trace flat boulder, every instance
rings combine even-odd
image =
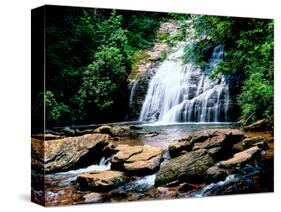
[[[35,140],[32,141],[32,164],[34,168],[48,173],[50,172],[65,171],[79,164],[85,166],[97,161],[102,157],[113,153],[113,145],[109,141],[109,136],[104,134],[87,134],[82,136],[68,137],[61,139],[41,141]]]
[[[193,143],[205,141],[207,139],[211,137],[218,136],[220,135],[231,136],[233,139],[240,140],[244,137],[244,132],[238,129],[207,129],[209,130],[205,130],[197,131],[193,132],[190,137],[192,138],[192,141]]]
[[[97,171],[81,174],[77,177],[77,181],[79,185],[82,190],[101,191],[108,191],[117,187],[125,183],[127,179],[127,178],[123,172],[115,171],[110,171]]]
[[[214,162],[212,158],[205,149],[199,149],[199,150],[188,152],[178,157],[172,159],[162,164],[156,176],[155,183],[155,187],[162,186],[167,186],[172,184],[176,184],[182,182],[199,182],[203,181],[206,170],[210,167],[214,165]]]
[[[259,147],[255,146],[248,149],[238,153],[234,154],[234,156],[233,157],[229,159],[224,161],[220,161],[218,164],[219,167],[224,168],[231,168],[249,161],[256,157],[257,156],[258,156],[261,151],[261,150]]]
[[[228,139],[226,135],[222,134],[221,135],[217,135],[209,138],[203,142],[195,143],[192,149],[192,150],[205,149],[206,149],[211,156],[215,159],[223,158],[224,156],[230,152],[229,149],[231,149],[232,145],[233,145],[232,142],[228,142]]]
[[[192,151],[200,149],[206,149],[213,158],[217,160],[229,157],[230,156],[226,154],[230,153],[231,155],[232,146],[237,143],[241,141],[244,137],[244,133],[240,130],[236,129],[209,129],[207,130],[203,130],[192,132],[190,136],[177,140],[173,143],[169,145],[169,152],[171,157],[173,158],[186,153]]]
[[[244,149],[247,149],[254,146],[257,146],[262,149],[266,149],[267,148],[267,144],[265,139],[264,138],[260,136],[255,136],[257,137],[250,137],[246,138],[242,141],[242,145]]]
[[[111,161],[111,165],[112,169],[117,170],[123,171],[129,174],[138,175],[144,175],[153,173],[159,169],[160,164],[163,159],[163,149],[161,148],[147,145],[141,146],[142,145],[135,146],[123,145],[119,145],[114,149],[118,151],[113,157]]]

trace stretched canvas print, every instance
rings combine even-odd
[[[274,41],[273,37],[274,21],[267,19],[231,17],[168,13],[57,6],[44,6],[32,10],[32,191],[32,201],[45,206],[52,206],[91,203],[118,202],[186,198],[249,193],[274,192],[273,170],[274,145],[273,138],[273,81],[274,63],[273,59]]]

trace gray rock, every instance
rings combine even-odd
[[[214,165],[214,161],[205,149],[200,149],[200,150],[189,152],[185,154],[178,157],[172,159],[161,165],[160,169],[156,176],[155,186],[165,186],[170,183],[175,182],[194,182],[203,181],[205,173],[208,168]]]

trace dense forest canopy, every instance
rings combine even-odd
[[[221,73],[226,74],[240,73],[241,77],[241,91],[236,99],[241,109],[241,114],[245,119],[249,117],[253,121],[273,114],[273,20],[208,16],[196,16],[150,12],[120,11],[101,9],[74,8],[68,7],[47,7],[46,12],[46,66],[47,70],[45,95],[40,91],[36,104],[43,104],[39,97],[44,95],[46,111],[47,126],[59,126],[75,124],[120,121],[124,120],[128,109],[129,86],[129,80],[134,77],[134,66],[142,57],[143,50],[151,48],[156,39],[170,39],[163,36],[157,36],[157,31],[161,22],[172,20],[183,23],[192,18],[197,37],[205,37],[193,45],[186,48],[184,61],[192,60],[199,65],[204,65],[208,58],[204,56],[210,47],[223,42],[225,49],[224,61],[212,72],[212,78]],[[172,46],[175,41],[186,39],[185,29],[188,25],[183,24],[182,33],[169,41]],[[36,111],[33,111],[34,120],[37,116]]]

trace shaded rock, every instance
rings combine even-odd
[[[65,127],[65,129],[64,127],[62,131],[65,135],[70,136],[75,136],[76,134],[75,130],[70,128],[71,127]]]
[[[214,165],[214,161],[205,149],[200,149],[200,150],[189,152],[185,154],[178,157],[172,159],[161,165],[159,172],[156,174],[155,186],[161,186],[166,185],[172,182],[195,182],[202,181],[204,177],[205,172],[209,167]]]
[[[176,198],[177,194],[176,190],[171,188],[163,187],[158,187],[156,192],[157,196],[163,199],[172,199]]]
[[[129,126],[113,126],[111,130],[111,135],[114,136],[121,136],[119,137],[127,136],[131,135],[131,131]]]
[[[49,172],[64,171],[74,167],[79,164],[81,166],[86,166],[94,162],[98,161],[101,157],[106,156],[113,153],[113,147],[109,141],[109,136],[102,134],[88,134],[81,136],[73,137],[69,137],[61,139],[53,140],[49,140],[41,143],[37,140],[32,140],[32,164],[34,168],[42,171]]]
[[[229,160],[222,161],[218,163],[218,166],[224,168],[230,168],[241,164],[249,161],[259,154],[261,151],[261,149],[256,146],[253,147],[238,153],[234,154],[233,158],[227,159]]]
[[[259,136],[255,137],[250,137],[246,138],[242,141],[242,145],[244,149],[247,149],[254,146],[257,146],[262,149],[266,149],[267,147],[266,141],[263,137]]]
[[[111,135],[112,127],[108,125],[104,125],[100,127],[99,127],[93,131],[95,132],[93,133],[98,133]]]
[[[191,191],[195,189],[198,189],[196,188],[198,187],[193,184],[187,183],[183,183],[179,185],[178,191],[184,193],[182,192],[187,192]]]
[[[244,130],[248,131],[252,131],[267,130],[272,130],[271,124],[272,126],[273,124],[272,125],[273,119],[273,117],[272,116],[261,120],[259,120],[249,125],[243,127]]]
[[[206,173],[206,179],[207,183],[217,182],[220,181],[224,180],[228,174],[228,171],[224,169],[220,168],[216,166],[213,166],[209,168],[208,169]]]
[[[117,171],[113,171],[109,170],[111,171],[99,171],[87,173],[82,174],[77,177],[77,182],[78,182],[81,189],[84,190],[103,191],[107,191],[117,187],[125,183],[127,178],[126,177],[122,172]]]
[[[142,126],[134,125],[133,125],[129,127],[131,128],[129,129],[134,130],[140,130],[144,128]]]
[[[234,143],[237,142],[239,142],[244,136],[244,132],[240,131],[242,130],[234,129],[208,129],[210,130],[205,130],[197,131],[193,132],[190,137],[192,142],[192,143],[196,143],[205,141],[209,138],[216,136],[225,136]]]
[[[197,131],[193,132],[189,138],[190,139],[192,143],[201,142],[205,141],[206,140],[210,137],[210,135],[209,131],[205,130],[201,131]]]
[[[44,140],[31,138],[31,160],[32,168],[40,171],[44,171]]]
[[[202,149],[206,149],[211,156],[215,159],[217,160],[224,157],[226,155],[231,152],[227,151],[229,148],[230,150],[230,146],[232,146],[232,143],[228,142],[226,135],[222,134],[223,135],[217,135],[213,137],[208,138],[206,141],[198,143],[195,143],[192,150]]]
[[[114,137],[119,137],[130,136],[132,132],[131,133],[131,128],[128,126],[119,126],[121,125],[114,126],[104,125],[102,126],[97,128],[94,132],[96,133],[107,134]]]
[[[168,149],[169,151],[170,156],[173,158],[183,154],[187,152],[192,150],[192,147],[193,145],[189,138],[182,138],[184,139],[180,139],[173,143],[169,145]]]
[[[153,173],[158,170],[158,169],[163,158],[163,149],[158,147],[148,146],[150,145],[139,146],[119,145],[114,149],[118,151],[113,157],[111,161],[111,165],[112,169],[124,171],[129,174],[142,175]]]
[[[242,143],[243,142],[237,142],[239,143],[234,144],[232,148],[232,149],[235,153],[240,152],[244,150]]]

